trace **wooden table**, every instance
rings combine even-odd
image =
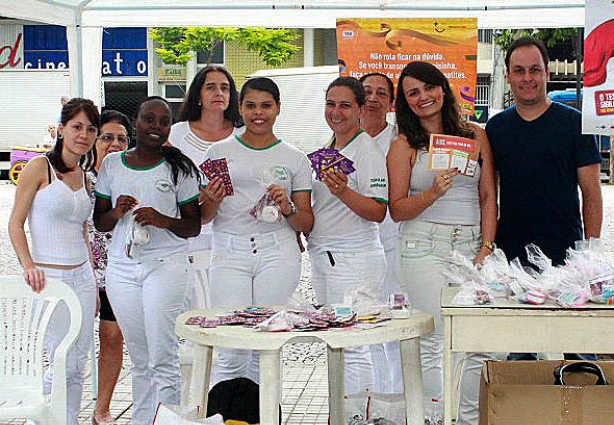
[[[480,306],[474,305],[468,306],[455,304],[451,301],[460,288],[443,288],[441,300],[441,312],[444,324],[444,401],[452,400],[452,352],[463,352],[578,353],[605,353],[614,352],[614,308],[606,305],[589,303],[580,308],[564,309],[550,300],[540,306],[525,304],[510,300],[498,300],[494,303]],[[444,406],[444,425],[451,425],[452,413],[452,403],[446,402]]]
[[[260,332],[240,326],[222,326],[214,328],[200,328],[199,326],[185,325],[186,320],[192,316],[201,316],[212,317],[217,313],[229,310],[225,309],[206,309],[190,311],[179,316],[176,323],[176,331],[182,337],[195,343],[194,358],[190,388],[190,402],[199,406],[207,406],[207,400],[211,369],[213,347],[257,350],[259,354],[260,378],[260,424],[265,425],[279,425],[278,411],[281,400],[281,348],[285,343],[308,342],[325,342],[328,348],[329,412],[332,425],[344,425],[344,378],[343,349],[347,347],[400,340],[407,419],[409,423],[422,423],[424,415],[423,408],[419,337],[434,331],[434,321],[432,317],[415,309],[409,318],[391,320],[383,323],[378,327],[370,329],[345,328],[314,332]],[[410,417],[420,419],[414,422],[409,421]],[[206,407],[200,410],[204,416]]]

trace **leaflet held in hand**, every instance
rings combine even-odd
[[[460,174],[470,177],[475,176],[479,157],[480,146],[479,141],[463,137],[437,134],[430,134],[430,141],[428,161],[429,171],[443,170],[451,168],[457,168]]]

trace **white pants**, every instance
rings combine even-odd
[[[79,425],[78,419],[81,403],[83,384],[83,374],[90,348],[93,332],[96,303],[96,285],[90,261],[86,261],[83,265],[73,269],[67,270],[40,267],[45,273],[45,277],[59,280],[71,287],[79,299],[82,310],[82,320],[81,329],[74,346],[67,356],[67,407],[68,425]],[[65,336],[70,323],[70,316],[67,306],[61,302],[52,315],[44,341],[49,354],[49,367],[44,376],[44,388],[45,394],[50,394],[53,376],[55,350],[57,346]]]
[[[136,263],[110,260],[106,277],[107,292],[126,342],[132,365],[133,425],[151,425],[157,403],[178,405],[180,401],[181,379],[178,352],[178,339],[175,332],[175,322],[182,309],[187,286],[189,264],[186,253],[180,253],[158,260],[149,260]]]
[[[336,252],[322,252],[318,253],[310,252],[312,275],[312,284],[318,303],[323,304],[340,303],[344,302],[345,295],[352,293],[370,301],[376,301],[380,298],[386,264],[383,250],[356,253]],[[359,346],[345,349],[345,394],[351,394],[374,389],[374,379],[372,362],[368,346]]]
[[[301,271],[301,256],[294,231],[282,230],[266,234],[235,235],[219,232],[213,233],[213,249],[209,272],[212,307],[222,307],[272,306],[285,304],[299,283]],[[222,349],[216,351],[216,361],[212,370],[211,381],[212,385],[220,381],[240,377],[246,377],[259,383],[258,355],[250,350]]]
[[[375,389],[376,392],[387,393],[403,393],[403,385],[400,352],[400,346],[397,341],[387,342],[388,343],[369,345],[373,365]],[[380,302],[387,303],[389,294],[400,293],[400,287],[396,278],[395,266],[396,258],[396,239],[390,243],[383,241],[386,263],[386,271],[381,293]]]
[[[445,225],[423,222],[414,219],[402,223],[399,238],[397,258],[397,276],[402,289],[408,293],[412,306],[427,313],[435,318],[435,330],[432,334],[421,337],[421,358],[423,375],[425,412],[429,411],[432,398],[441,401],[443,397],[443,323],[440,311],[440,296],[442,288],[448,284],[443,272],[450,264],[450,253],[455,250],[472,259],[480,249],[481,241],[480,226]],[[480,367],[483,359],[491,356],[474,353],[465,355],[461,384],[460,412],[464,412],[462,421],[459,416],[458,424],[466,425],[470,424],[477,425],[478,415]]]

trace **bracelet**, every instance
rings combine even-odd
[[[481,243],[481,247],[484,247],[488,249],[492,252],[495,250],[495,246],[494,242],[490,241],[484,241]]]
[[[421,200],[427,204],[427,207],[429,207],[435,202],[427,199],[424,192],[421,192],[420,195]]]

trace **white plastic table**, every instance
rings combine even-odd
[[[443,288],[441,300],[441,312],[444,324],[444,401],[452,400],[452,352],[461,352],[580,353],[607,353],[614,352],[614,329],[612,325],[614,316],[614,307],[605,305],[589,303],[580,308],[564,309],[550,300],[540,306],[525,304],[510,300],[498,300],[494,303],[480,306],[453,305],[452,300],[459,288]],[[451,425],[452,417],[452,403],[446,402],[444,406],[444,425]]]
[[[423,411],[419,337],[434,331],[434,322],[432,317],[415,309],[409,318],[392,320],[382,323],[380,327],[369,329],[346,328],[315,332],[260,332],[240,326],[222,326],[214,328],[204,328],[184,324],[190,316],[201,316],[212,317],[217,313],[229,310],[225,309],[206,309],[189,311],[179,316],[176,323],[176,331],[182,337],[195,343],[194,358],[190,388],[190,402],[205,407],[200,410],[203,416],[206,411],[213,347],[257,350],[259,354],[260,378],[260,424],[265,425],[279,425],[279,405],[281,401],[281,347],[287,343],[320,341],[327,344],[328,358],[329,404],[329,412],[332,425],[344,425],[344,382],[343,349],[347,347],[400,340],[406,408],[408,423],[413,423],[408,418],[420,418],[416,423],[422,423]]]

